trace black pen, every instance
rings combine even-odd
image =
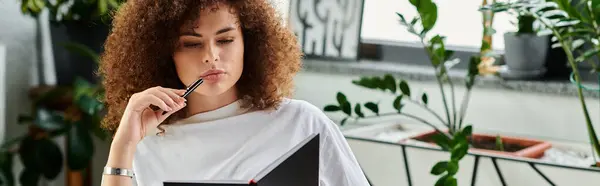
[[[197,80],[189,86],[187,87],[185,92],[182,96],[183,98],[187,98],[187,96],[193,92],[199,85],[203,83],[203,78],[201,78]],[[167,111],[165,111],[161,114],[163,115],[167,113]]]

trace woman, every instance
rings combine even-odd
[[[166,180],[228,180],[237,179],[248,180],[263,168],[308,136],[314,133],[320,133],[320,186],[359,186],[368,185],[366,179],[342,134],[334,123],[316,107],[306,102],[287,98],[292,93],[293,77],[300,68],[302,55],[294,35],[283,23],[276,11],[267,0],[130,0],[115,15],[113,29],[106,42],[100,70],[105,88],[108,114],[103,123],[104,127],[115,132],[102,181],[104,185],[117,186],[126,185],[159,186]],[[204,78],[204,83],[185,99],[181,98],[185,88],[200,77]],[[113,175],[116,169],[135,172],[133,176]],[[156,111],[151,106],[161,108]]]

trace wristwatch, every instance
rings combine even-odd
[[[126,176],[132,178],[133,176],[134,175],[132,170],[122,168],[104,167],[104,169],[103,174],[108,175]]]

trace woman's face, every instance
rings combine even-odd
[[[243,69],[243,64],[244,46],[241,28],[239,24],[237,15],[230,11],[230,6],[224,4],[220,4],[218,9],[206,8],[200,12],[200,16],[190,25],[183,26],[181,30],[176,50],[173,56],[177,73],[180,79],[186,86],[191,84],[199,78],[204,78],[204,83],[194,91],[204,96],[216,96],[227,92],[232,93],[236,93],[235,85],[242,73]]]

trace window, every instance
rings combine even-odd
[[[482,0],[434,0],[438,8],[438,18],[435,26],[431,34],[440,34],[446,36],[446,45],[453,50],[459,50],[478,51],[480,47],[483,29],[481,22],[482,20],[482,14],[477,10],[481,6]],[[361,37],[364,42],[378,42],[385,43],[389,42],[401,45],[414,46],[420,46],[419,38],[406,31],[406,27],[400,25],[396,11],[402,14],[409,20],[417,14],[416,9],[410,4],[409,0],[365,0]],[[495,14],[493,26],[497,33],[493,35],[493,49],[497,51],[504,49],[503,34],[516,28],[509,20],[516,20],[506,13]]]

